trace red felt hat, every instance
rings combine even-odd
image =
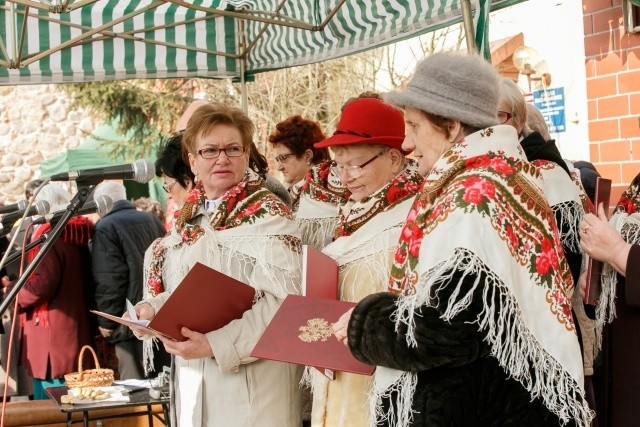
[[[379,99],[371,98],[361,98],[352,101],[344,108],[336,129],[333,135],[322,141],[313,145],[317,148],[321,148],[341,145],[374,144],[385,145],[403,151],[401,147],[404,137],[404,118],[401,111]]]

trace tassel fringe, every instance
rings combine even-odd
[[[617,273],[613,267],[605,263],[601,275],[601,295],[600,302],[596,309],[596,350],[599,351],[602,345],[602,332],[605,324],[610,323],[615,319],[616,315],[615,299],[616,297]],[[616,212],[610,219],[610,223],[621,235],[624,241],[628,243],[635,244],[640,243],[640,222],[635,215],[631,216],[623,212]]]
[[[478,278],[469,291],[463,292],[460,285],[469,274],[479,278],[482,273],[486,278],[481,290],[484,308],[476,320],[480,331],[485,331],[485,339],[490,345],[491,353],[510,376],[520,382],[529,392],[532,398],[541,398],[547,408],[559,417],[563,425],[574,419],[577,426],[588,427],[594,415],[582,395],[582,385],[577,383],[555,359],[549,355],[532,335],[521,317],[515,298],[511,295],[507,286],[473,253],[464,249],[458,249],[450,260],[441,263],[422,276],[426,278],[433,278],[431,284],[421,283],[416,294],[399,299],[398,308],[394,315],[397,331],[401,323],[407,326],[407,342],[409,346],[416,347],[414,314],[421,306],[442,307],[437,294],[446,287],[455,286],[454,292],[446,303],[441,319],[448,322],[470,305],[474,293],[480,285]],[[410,407],[412,403],[403,398],[401,414],[406,413],[406,406]],[[456,283],[452,283],[454,271],[464,276]],[[396,382],[395,389],[407,386]],[[401,396],[411,396],[402,389]],[[376,415],[379,410],[376,406]]]
[[[310,245],[319,250],[322,250],[326,245],[332,241],[333,233],[339,219],[337,217],[315,218],[297,218],[296,221],[302,233],[302,243]]]
[[[417,374],[404,371],[397,380],[389,387],[384,390],[374,387],[369,397],[370,407],[370,414],[372,414],[371,427],[379,426],[381,422],[390,427],[403,427],[411,425],[413,418],[412,399],[417,387]],[[385,412],[383,402],[390,399],[394,393],[396,396],[395,404],[391,404]],[[388,369],[379,366],[377,370]]]
[[[561,233],[560,237],[563,248],[569,249],[573,252],[582,252],[579,243],[580,239],[579,234],[579,226],[583,219],[585,214],[583,206],[579,203],[575,201],[568,201],[551,206],[556,218],[560,218],[560,223],[557,224]]]

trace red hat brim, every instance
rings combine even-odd
[[[331,136],[324,140],[314,144],[314,148],[323,148],[335,146],[358,145],[370,144],[377,145],[384,145],[398,150],[405,154],[410,153],[401,148],[404,138],[402,137],[388,136],[366,137],[344,133],[339,133]]]

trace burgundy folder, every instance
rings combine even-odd
[[[248,285],[200,263],[196,263],[158,311],[146,328],[153,334],[159,334],[178,341],[184,341],[185,337],[180,333],[182,326],[198,332],[206,333],[219,329],[233,320],[241,318],[244,313],[252,307],[255,295],[255,289]],[[97,314],[119,323],[129,326],[142,327],[138,324],[101,312],[91,311]]]
[[[250,356],[315,367],[322,371],[340,371],[366,375],[371,375],[376,367],[359,362],[351,353],[347,346],[337,340],[331,332],[331,324],[337,321],[346,311],[355,306],[356,303],[295,295],[288,295],[264,332],[253,350]]]
[[[306,296],[336,300],[339,298],[338,283],[339,267],[335,260],[329,256],[309,245],[303,245],[302,293]]]
[[[586,286],[584,300],[585,304],[598,306],[601,292],[601,276],[603,265],[601,261],[588,257],[586,277]],[[596,181],[595,192],[595,204],[593,213],[597,215],[598,207],[602,203],[605,212],[608,216],[609,211],[611,188],[612,180],[598,177]]]

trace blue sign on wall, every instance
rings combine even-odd
[[[558,133],[566,131],[565,109],[564,98],[564,87],[558,88],[548,88],[544,90],[533,91],[533,103],[538,109],[544,117],[550,133]]]

